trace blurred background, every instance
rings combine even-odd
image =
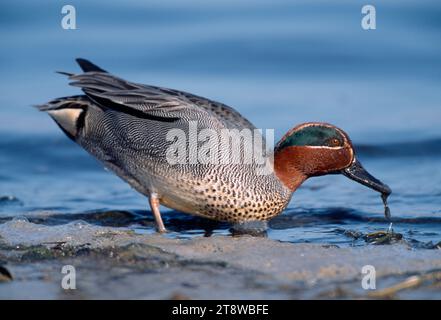
[[[0,215],[9,217],[43,210],[67,213],[106,209],[145,210],[147,202],[117,178],[107,172],[81,149],[68,140],[48,116],[30,107],[60,96],[78,94],[80,90],[68,86],[65,77],[54,73],[55,70],[78,72],[74,59],[81,56],[117,75],[132,81],[180,89],[223,102],[235,108],[260,128],[274,128],[278,139],[294,125],[307,121],[326,121],[341,127],[351,136],[367,169],[392,187],[391,210],[394,217],[441,217],[441,2],[433,0],[340,1],[187,0],[107,1],[18,1],[0,2]],[[293,217],[300,212],[329,212],[329,208],[339,207],[342,211],[381,218],[383,209],[378,195],[342,177],[314,178],[295,194],[291,206]],[[361,29],[362,5],[375,5],[377,15],[377,30]],[[61,8],[67,3],[76,7],[76,30],[63,30]]]
[[[54,97],[78,93],[77,89],[68,87],[66,79],[54,73],[55,70],[78,71],[73,58],[84,57],[119,75],[137,81],[182,89],[222,101],[235,107],[252,120],[258,127],[277,128],[281,134],[297,123],[314,120],[331,122],[346,129],[356,141],[389,141],[403,138],[414,139],[437,136],[441,125],[440,90],[441,72],[441,4],[437,1],[419,1],[393,0],[368,2],[377,8],[377,30],[366,31],[361,28],[361,8],[366,1],[264,1],[256,0],[234,1],[157,0],[139,1],[41,1],[2,1],[0,9],[0,32],[2,43],[0,60],[1,90],[0,129],[24,132],[60,132],[47,117],[27,108],[31,104],[42,103]],[[61,7],[66,4],[74,5],[77,15],[77,30],[61,29]]]

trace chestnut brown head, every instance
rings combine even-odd
[[[390,188],[369,174],[361,165],[356,158],[353,146],[347,134],[342,130],[330,124],[329,123],[305,123],[295,127],[288,132],[280,141],[275,148],[275,171],[284,184],[294,191],[303,181],[309,177],[331,174],[341,173],[354,180],[382,193],[387,194],[391,193]]]

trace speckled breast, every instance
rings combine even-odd
[[[156,190],[160,196],[161,203],[171,208],[188,213],[198,215],[217,220],[232,222],[239,222],[255,220],[266,220],[279,214],[287,206],[292,194],[289,189],[284,186],[273,173],[266,175],[256,175],[251,168],[242,165],[232,166],[201,166],[197,169],[179,168],[174,175],[166,174],[155,175],[154,183]],[[199,171],[202,175],[194,175]]]

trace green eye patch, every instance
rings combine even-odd
[[[343,138],[340,132],[335,129],[330,127],[320,126],[308,126],[294,132],[283,140],[277,149],[282,149],[289,146],[332,146],[343,146]]]

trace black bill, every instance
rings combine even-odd
[[[390,188],[385,184],[380,181],[374,177],[366,171],[358,160],[354,159],[354,160],[351,166],[343,170],[342,169],[342,174],[351,179],[358,182],[387,196],[392,192]]]

